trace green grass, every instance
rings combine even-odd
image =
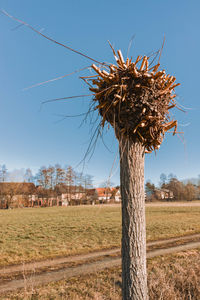
[[[0,210],[0,265],[4,265],[8,264],[41,259],[56,256],[77,254],[97,250],[120,246],[121,236],[121,218],[120,207],[92,206],[70,207],[34,208],[7,210]],[[154,240],[193,233],[200,232],[200,207],[149,207],[146,209],[147,221],[147,240]]]

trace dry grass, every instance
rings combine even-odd
[[[200,300],[200,249],[180,253],[178,254],[155,258],[148,261],[148,281],[150,300]],[[9,299],[16,299],[20,300],[24,299],[29,300],[63,299],[78,300],[121,300],[121,272],[120,268],[112,268],[92,275],[82,276],[68,280],[63,280],[59,282],[50,284],[39,288],[31,289],[7,295],[1,298],[2,300]]]
[[[41,259],[49,257],[82,253],[104,248],[117,247],[120,243],[120,212],[119,208],[94,207],[75,207],[61,208],[57,207],[47,208],[20,209],[4,211],[0,211],[0,263],[2,265],[24,261],[30,261],[36,259]]]
[[[112,207],[100,206],[96,207],[90,206],[84,207],[70,207],[64,208],[60,207],[6,210],[0,210],[0,265],[3,265],[25,261],[37,260],[56,256],[86,253],[90,251],[116,247],[120,247],[121,235],[121,216],[120,207]],[[147,240],[154,240],[193,233],[200,232],[200,207],[149,207],[146,209],[147,223]]]
[[[200,207],[147,207],[146,210],[147,235],[147,241],[153,240],[169,238],[175,236],[180,236],[187,235],[200,232]]]
[[[173,258],[169,259],[165,262],[159,264],[154,262],[154,265],[150,267],[149,282],[149,287],[150,299],[155,299],[162,300],[166,299],[171,300],[187,300],[191,299],[196,300],[200,299],[200,267],[199,269],[200,261],[200,253],[194,250],[180,256],[179,259],[177,255]]]

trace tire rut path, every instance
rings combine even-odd
[[[22,265],[16,266],[6,267],[0,270],[0,274],[5,275],[13,274],[15,272],[22,272],[23,267],[23,273],[28,270],[32,270],[37,267],[41,269],[41,263],[43,267],[60,265],[61,269],[53,271],[47,271],[40,274],[33,274],[27,277],[25,275],[23,279],[14,279],[4,283],[0,284],[0,294],[3,294],[21,288],[35,287],[41,285],[69,278],[92,273],[103,270],[103,269],[118,266],[121,264],[120,249],[114,249],[96,252],[78,256],[58,258],[51,260],[41,261],[43,262],[29,263],[22,267]],[[193,235],[187,236],[165,240],[152,242],[147,243],[148,246],[162,245],[166,245],[165,248],[150,250],[147,251],[147,258],[151,258],[157,256],[170,254],[191,249],[199,248],[200,246],[200,234],[195,234]],[[71,267],[62,267],[62,264],[69,262],[81,262],[82,264],[77,266]],[[186,242],[185,244],[172,246],[167,247],[167,244],[174,242],[179,242],[180,241]],[[96,261],[88,262],[89,259],[99,259]],[[198,241],[186,241],[192,239],[199,239]],[[113,258],[112,255],[116,255]]]

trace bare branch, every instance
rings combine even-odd
[[[90,110],[92,111],[88,111],[84,113],[73,115],[68,115],[56,114],[54,115],[59,116],[63,118],[54,123],[58,123],[68,118],[72,118],[79,117],[87,115],[92,112],[96,110]]]
[[[69,76],[79,72],[90,68],[90,66],[89,66],[82,68],[78,70],[76,70],[72,72],[65,75],[54,78],[43,82],[38,83],[28,87],[24,88],[23,91],[39,86],[43,85],[47,83],[52,82],[57,80],[62,79]]]
[[[52,102],[65,100],[70,99],[77,98],[86,97],[93,96],[90,94],[85,94],[87,95],[82,95],[72,96],[60,98],[57,98],[44,101],[41,103],[42,105],[46,103]]]
[[[50,41],[67,49],[88,59],[101,65],[106,65],[106,63],[102,63],[82,53],[81,52],[74,49],[53,39],[46,35],[45,35],[27,23],[9,14],[9,13],[2,9],[1,12],[8,17],[14,20],[23,25],[24,25],[36,33],[40,35],[46,39]]]
[[[135,37],[135,33],[131,38],[130,43],[129,41],[129,45],[127,51],[127,56],[126,54],[127,58],[128,58],[130,50],[132,46],[133,41]]]
[[[165,33],[164,36],[162,46],[160,50],[160,54],[159,57],[158,62],[159,64],[160,60],[164,46],[165,42]]]

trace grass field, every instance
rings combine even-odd
[[[77,254],[97,250],[120,246],[121,236],[121,216],[120,207],[96,206],[81,206],[79,207],[68,207],[34,208],[7,210],[0,210],[0,266],[4,265],[64,255]],[[149,207],[146,209],[147,223],[147,240],[154,240],[200,232],[200,207]]]

